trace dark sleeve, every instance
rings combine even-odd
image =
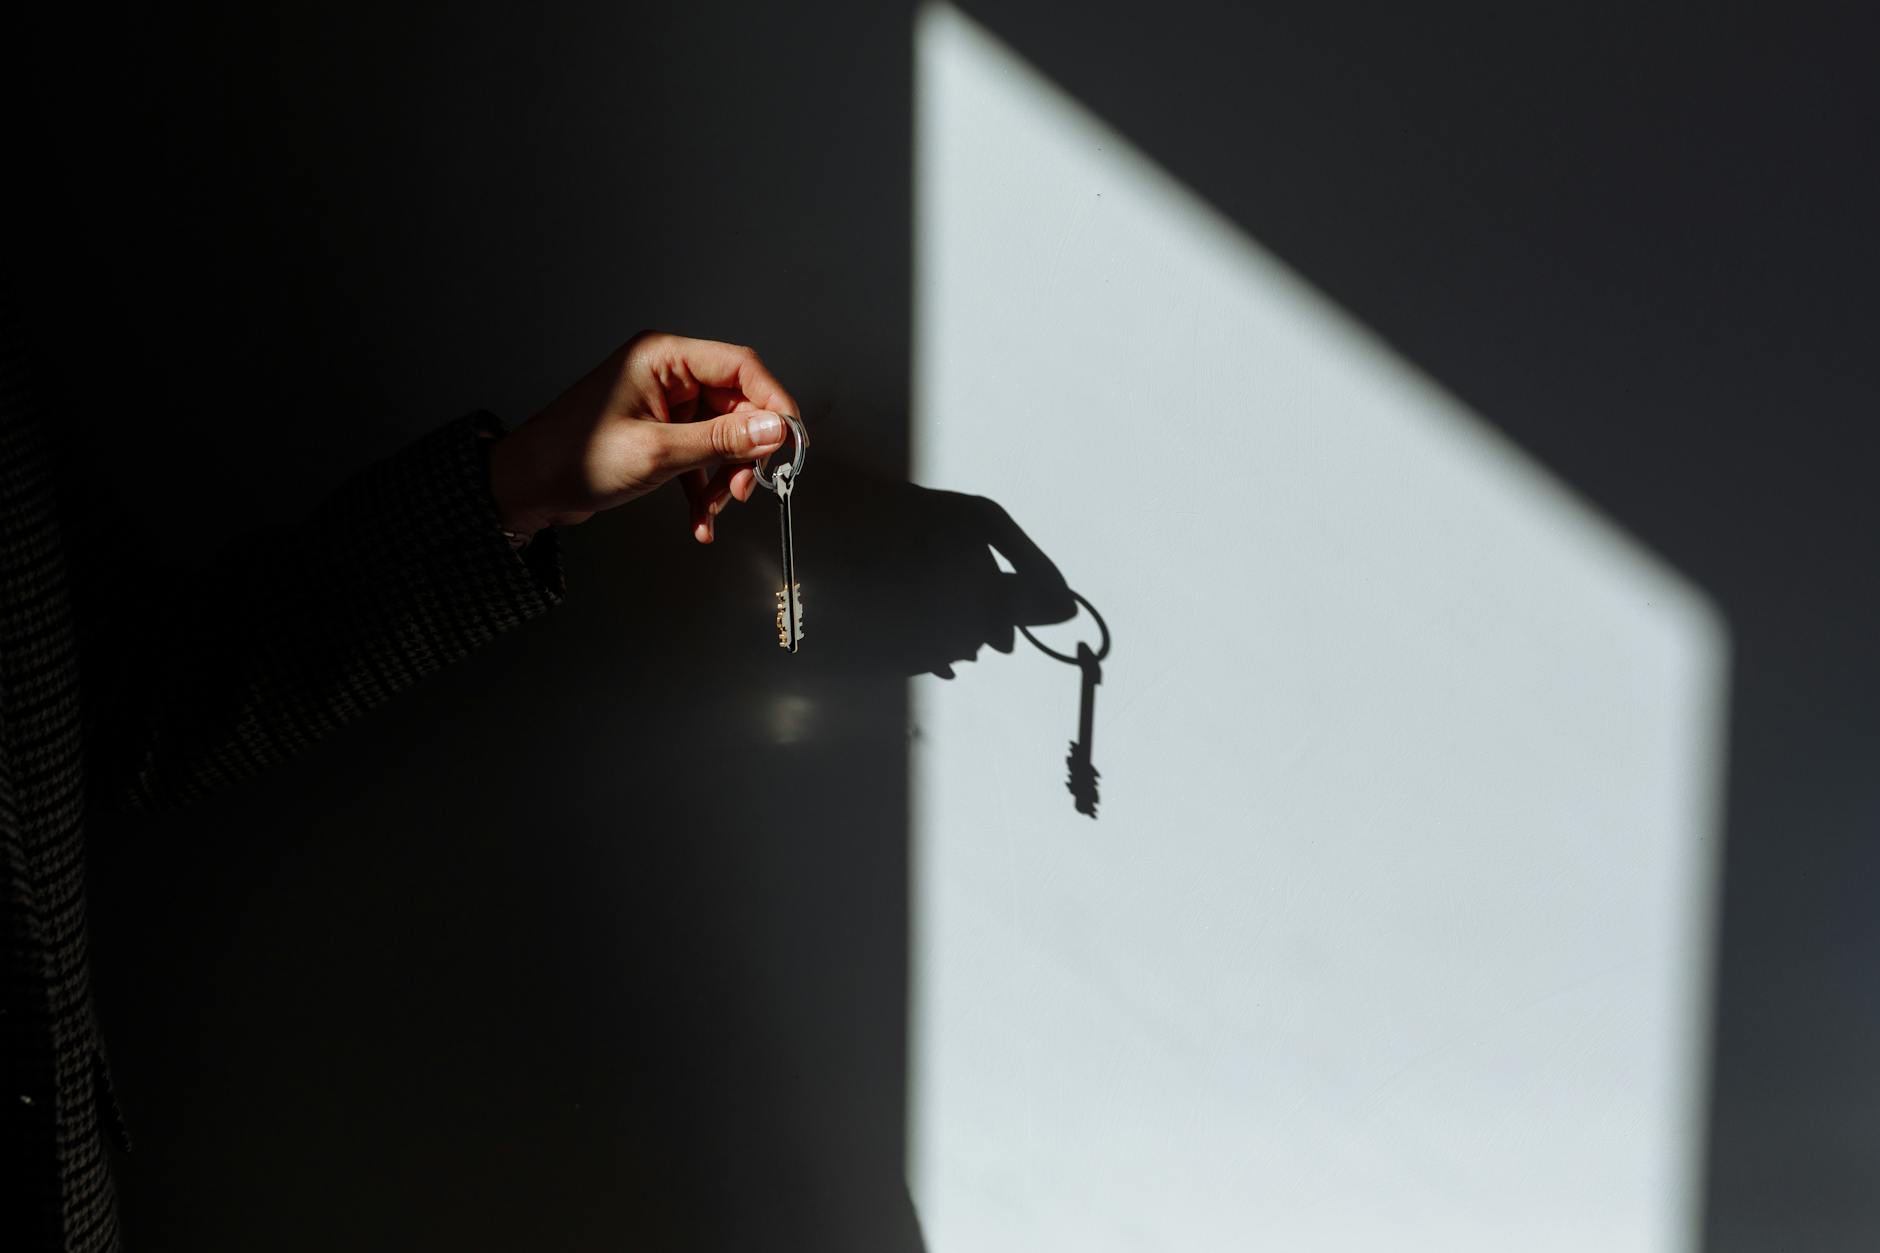
[[[502,534],[488,486],[487,449],[499,428],[489,415],[474,415],[442,427],[360,474],[299,525],[257,531],[209,568],[186,573],[146,568],[127,576],[122,562],[78,556],[89,592],[81,602],[89,787],[95,800],[113,807],[148,808],[180,804],[272,765],[503,632],[561,602],[563,587],[556,537],[547,531],[518,554]],[[103,586],[94,576],[103,570],[118,586]]]

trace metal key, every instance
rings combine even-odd
[[[782,569],[783,587],[777,593],[777,623],[779,645],[793,653],[797,652],[803,635],[803,613],[800,589],[796,575],[793,535],[792,496],[804,464],[807,442],[806,433],[800,420],[788,415],[783,415],[794,437],[794,457],[791,463],[779,465],[772,476],[767,477],[762,462],[754,467],[759,484],[775,492],[780,504]]]
[[[801,597],[795,569],[791,501],[794,485],[794,476],[790,465],[778,467],[775,476],[775,489],[780,501],[783,588],[777,592],[777,621],[779,645],[793,653],[797,651],[803,634]]]

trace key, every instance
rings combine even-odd
[[[796,576],[793,533],[792,498],[795,486],[802,473],[807,449],[807,433],[800,419],[786,414],[784,418],[794,442],[793,461],[777,465],[774,472],[767,475],[764,461],[756,462],[753,468],[759,485],[776,493],[780,504],[782,587],[776,594],[777,606],[776,620],[779,646],[794,654],[798,649],[803,633],[803,616],[800,588]]]
[[[792,521],[792,496],[794,488],[794,467],[787,464],[778,466],[774,474],[774,488],[780,503],[782,568],[783,586],[777,593],[777,621],[779,645],[792,653],[797,652],[803,635],[803,610],[795,566]]]
[[[1094,765],[1092,754],[1096,689],[1102,680],[1101,664],[1111,651],[1111,636],[1107,624],[1088,599],[1071,590],[1069,596],[1094,622],[1100,633],[1100,644],[1093,650],[1088,643],[1079,641],[1073,655],[1046,646],[1021,620],[1017,629],[1040,651],[1053,660],[1078,666],[1081,678],[1078,738],[1070,742],[1066,763],[1068,774],[1066,786],[1073,798],[1075,810],[1094,819],[1098,816],[1100,773]]]

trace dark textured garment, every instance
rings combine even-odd
[[[560,568],[552,534],[517,555],[502,536],[487,485],[487,450],[495,422],[483,414],[451,423],[355,478],[303,525],[260,533],[208,571],[140,570],[106,544],[73,459],[62,455],[59,420],[35,388],[21,336],[0,309],[0,922],[6,946],[0,1018],[0,1247],[10,1251],[117,1249],[120,1239],[104,1134],[122,1138],[88,981],[84,881],[86,812],[179,805],[274,762],[560,599]]]

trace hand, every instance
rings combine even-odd
[[[649,492],[672,478],[680,478],[691,506],[691,531],[700,544],[713,541],[716,515],[734,500],[747,501],[756,487],[753,463],[781,447],[789,433],[781,414],[800,414],[795,402],[749,348],[646,331],[628,341],[534,418],[496,443],[491,452],[491,489],[505,528],[529,535],[546,525],[570,525]]]

